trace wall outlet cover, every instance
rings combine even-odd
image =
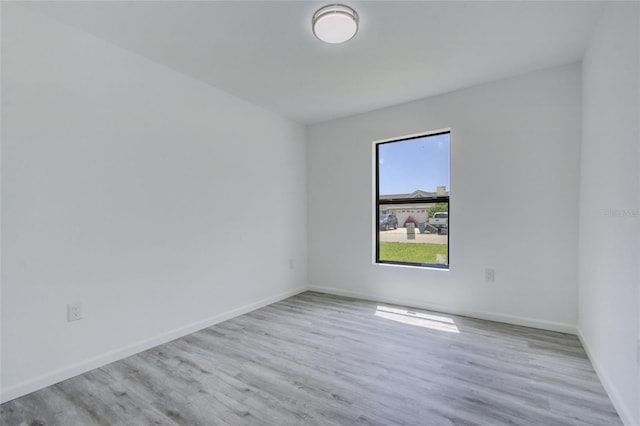
[[[67,305],[67,321],[69,322],[76,321],[82,319],[82,307],[81,303],[72,303]]]
[[[485,268],[485,281],[488,282],[492,283],[495,282],[495,270],[491,268],[487,268],[486,270]]]

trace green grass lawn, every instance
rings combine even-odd
[[[379,252],[380,260],[424,263],[436,264],[436,254],[444,254],[446,257],[448,252],[446,244],[418,243],[384,242],[380,242],[380,250]]]

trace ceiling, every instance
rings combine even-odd
[[[602,2],[556,1],[547,2],[413,1],[343,1],[356,9],[360,17],[360,31],[353,40],[341,45],[328,45],[314,38],[309,24],[314,11],[330,2],[285,1],[109,2],[73,2],[34,2],[26,5],[37,12],[86,32],[286,117],[304,124],[311,124],[452,91],[536,70],[575,62],[581,59],[603,7]]]

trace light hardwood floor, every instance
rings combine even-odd
[[[1,405],[2,425],[313,425],[542,425],[621,425],[620,421],[576,336],[394,306],[311,292],[306,292]]]

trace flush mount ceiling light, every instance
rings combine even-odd
[[[333,4],[321,8],[313,15],[312,22],[313,34],[322,41],[333,44],[346,42],[355,36],[358,30],[358,24],[359,18],[357,13],[351,8],[347,6],[338,4]]]

